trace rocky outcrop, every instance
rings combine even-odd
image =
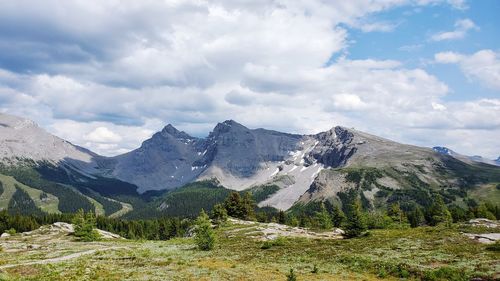
[[[260,223],[240,220],[232,218],[228,220],[233,224],[243,226],[236,229],[227,231],[226,233],[228,237],[232,237],[236,231],[239,235],[243,233],[245,236],[263,241],[271,240],[275,240],[280,237],[293,237],[319,239],[342,239],[345,233],[342,229],[336,228],[329,231],[317,232],[307,228],[297,227],[293,227],[286,225],[275,223]]]
[[[335,168],[337,167],[344,166],[352,155],[356,152],[357,148],[355,143],[353,143],[354,139],[354,134],[348,130],[342,127],[336,127],[328,131],[321,133],[314,136],[319,142],[306,158],[307,163],[313,163],[311,157],[327,167]]]
[[[477,227],[498,228],[499,226],[500,228],[500,223],[499,221],[495,221],[484,218],[475,218],[477,219],[473,219],[469,220],[468,224]]]
[[[69,235],[74,233],[74,225],[68,223],[60,222],[56,222],[51,225],[46,225],[42,226],[38,229],[28,232],[20,233],[20,236],[27,237],[52,236],[60,234],[64,234]],[[103,230],[97,229],[97,231],[102,239],[124,239],[120,235],[109,232]]]

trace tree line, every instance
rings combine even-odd
[[[454,204],[446,205],[442,197],[437,196],[425,207],[413,202],[391,202],[385,210],[368,210],[364,208],[358,192],[352,191],[343,197],[342,204],[333,204],[329,201],[317,202],[315,206],[286,212],[270,208],[257,208],[255,201],[250,193],[231,192],[223,202],[215,205],[210,214],[213,223],[217,225],[223,224],[230,217],[246,220],[255,220],[261,222],[275,222],[288,225],[327,230],[337,227],[345,230],[348,237],[355,237],[363,234],[365,230],[370,229],[397,227],[416,227],[424,225],[434,226],[440,224],[448,225],[454,222],[465,221],[474,218],[500,219],[500,210],[498,206],[487,203],[478,204],[473,200],[468,200],[466,209]],[[10,230],[16,232],[23,232],[37,229],[40,225],[51,224],[55,222],[74,222],[78,216],[90,217],[91,225],[100,229],[118,234],[129,239],[167,240],[174,237],[184,237],[193,226],[196,221],[190,218],[170,217],[165,217],[143,220],[128,220],[99,216],[95,217],[91,212],[80,211],[75,214],[66,213],[60,214],[37,214],[27,215],[19,213],[13,214],[5,211],[0,211],[0,233]]]
[[[189,219],[164,217],[155,219],[143,220],[125,220],[100,216],[96,216],[91,212],[85,212],[81,210],[73,214],[69,213],[57,214],[33,215],[11,214],[5,210],[0,211],[0,233],[7,232],[25,232],[37,229],[42,225],[52,224],[56,222],[76,223],[82,215],[91,222],[92,228],[98,228],[110,232],[118,234],[123,237],[129,239],[166,240],[176,237],[184,237],[194,222]],[[85,220],[84,223],[89,223]]]

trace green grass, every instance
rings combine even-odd
[[[245,190],[245,192],[247,191],[251,193],[253,198],[254,199],[256,203],[258,203],[265,200],[275,193],[280,190],[279,186],[275,185],[262,185],[254,187],[253,187],[247,190]]]
[[[27,193],[36,206],[46,213],[60,213],[58,207],[59,201],[57,197],[51,194],[43,192],[40,190],[30,187],[19,182],[12,177],[0,174],[0,180],[3,184],[5,191],[0,197],[0,209],[7,208],[10,201],[16,189],[15,186],[17,186]]]
[[[0,209],[7,209],[10,201],[13,195],[16,191],[14,184],[11,179],[13,178],[0,174],[0,181],[2,182],[3,190],[2,194],[0,196]]]
[[[497,183],[493,183],[495,184],[489,184],[474,188],[474,189],[470,191],[469,196],[474,199],[475,199],[480,202],[489,202],[493,204],[498,204],[499,201],[500,203],[500,189],[497,188]]]
[[[483,277],[492,281],[500,270],[499,251],[488,250],[486,245],[480,244],[468,239],[456,229],[436,228],[397,229],[372,231],[371,235],[361,238],[345,240],[315,240],[303,238],[280,238],[279,243],[273,243],[268,248],[263,242],[249,237],[255,231],[252,227],[229,225],[217,230],[218,242],[213,251],[198,251],[192,238],[181,238],[168,241],[117,241],[82,243],[70,241],[63,237],[57,238],[59,242],[45,241],[42,248],[18,252],[4,251],[0,257],[0,264],[9,264],[59,256],[90,249],[104,249],[96,253],[54,264],[21,266],[7,269],[0,276],[0,280],[286,280],[286,275],[292,267],[300,280],[378,280],[382,279],[403,280],[469,280],[474,277]],[[13,245],[21,248],[32,241],[20,241]],[[108,247],[121,247],[113,249]]]

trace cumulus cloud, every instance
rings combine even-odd
[[[486,49],[485,50],[481,50],[471,55],[466,55],[454,52],[443,52],[435,54],[434,58],[437,63],[454,63],[459,65],[463,73],[470,79],[478,80],[485,85],[493,89],[500,90],[500,53]]]
[[[366,104],[361,100],[359,96],[352,94],[340,94],[332,96],[333,104],[334,108],[340,110],[360,110],[366,107]]]
[[[88,134],[84,136],[84,139],[89,141],[103,143],[114,143],[119,142],[123,139],[120,136],[106,127],[98,127]]]
[[[470,30],[479,30],[479,26],[478,28],[473,21],[469,19],[462,19],[455,22],[455,30],[451,31],[441,32],[434,34],[431,38],[431,40],[435,41],[452,40],[463,39]]]
[[[429,134],[427,139],[407,133],[426,130],[483,130],[490,127],[500,137],[494,120],[497,113],[496,100],[479,100],[453,104],[442,99],[451,90],[436,77],[421,68],[409,68],[398,60],[352,59],[347,58],[350,41],[347,25],[367,32],[390,31],[396,27],[395,23],[373,20],[376,13],[404,5],[416,6],[446,4],[459,9],[466,8],[465,1],[439,0],[265,1],[152,1],[46,1],[42,4],[35,1],[0,1],[0,110],[33,118],[53,133],[104,155],[115,155],[135,148],[168,122],[196,136],[205,136],[218,121],[234,119],[253,128],[262,127],[297,133],[314,133],[339,125],[354,127],[397,140],[422,139],[422,144],[431,145],[435,134]],[[435,60],[442,62],[463,64],[469,56],[448,54]],[[470,21],[457,22],[456,29],[469,31],[476,28]],[[474,61],[491,62],[491,56],[483,54]],[[488,116],[488,120],[480,122],[480,116]],[[475,72],[471,77],[488,74]],[[460,114],[465,107],[470,114]],[[495,54],[493,65],[499,61]]]

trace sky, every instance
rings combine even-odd
[[[465,155],[480,155],[494,160],[500,154],[500,0],[469,1],[463,0],[253,0],[189,0],[99,1],[77,0],[58,1],[0,0],[0,111],[32,119],[51,133],[103,155],[117,155],[139,147],[143,141],[169,123],[193,136],[205,137],[218,122],[233,119],[251,128],[260,127],[294,133],[313,134],[339,125],[354,128],[397,141],[422,146],[446,146]]]

